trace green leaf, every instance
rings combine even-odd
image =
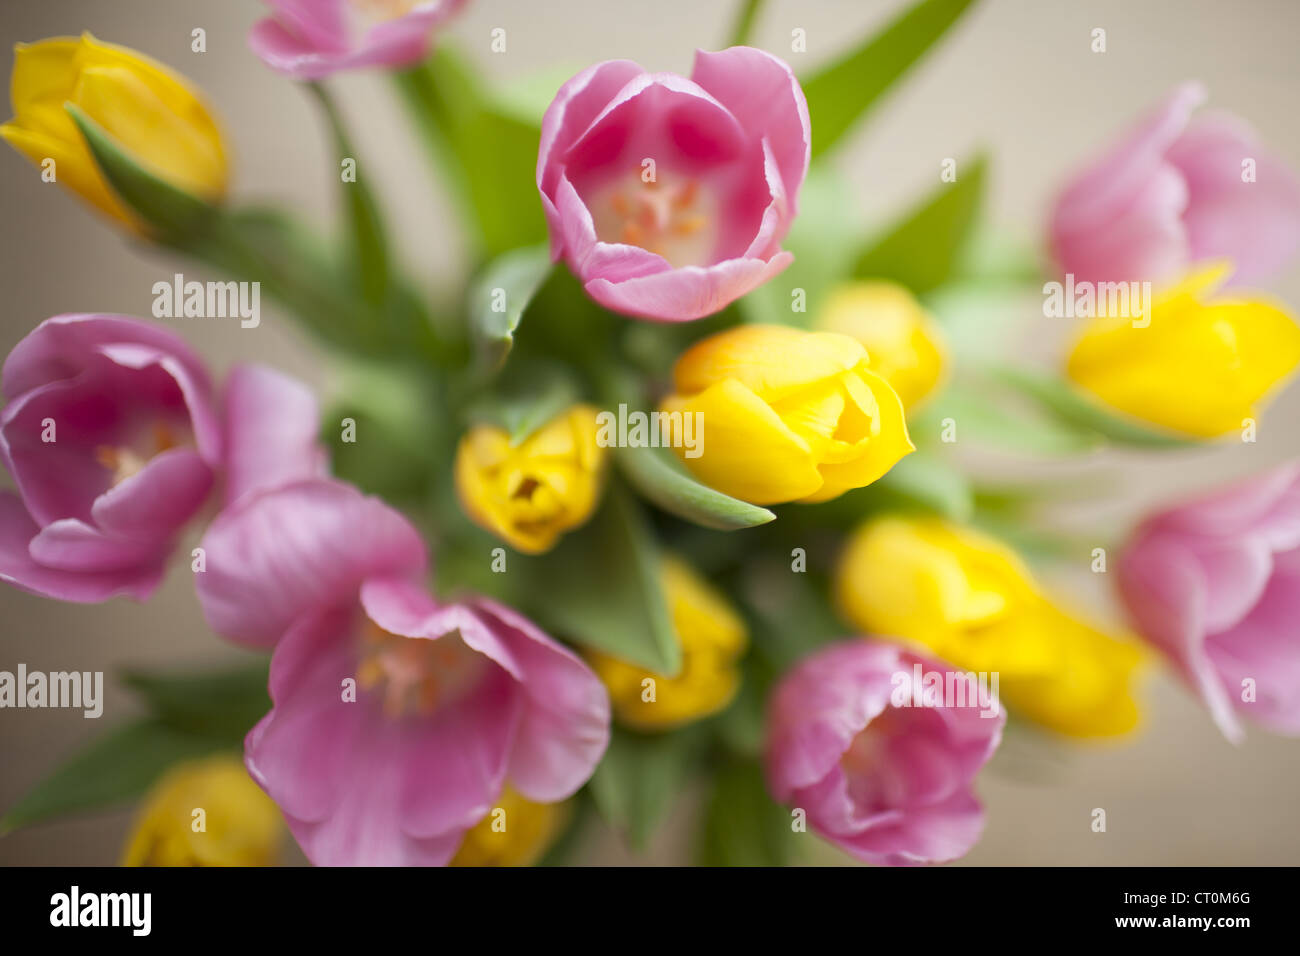
[[[975,507],[971,486],[964,475],[950,464],[933,455],[917,451],[904,457],[872,487],[879,493],[887,494],[909,504],[933,511],[954,521],[963,522],[969,519]]]
[[[922,0],[882,30],[828,67],[824,68],[802,83],[809,107],[813,131],[812,154],[814,159],[834,146],[845,134],[949,28],[971,4],[973,0]]]
[[[934,194],[858,256],[853,267],[853,276],[860,278],[885,278],[901,283],[920,295],[943,284],[957,272],[978,213],[984,187],[986,160],[982,155],[958,171],[957,181],[942,184]]]
[[[0,821],[0,833],[70,813],[101,809],[137,798],[175,763],[222,751],[239,752],[241,737],[192,733],[170,726],[154,717],[125,726],[93,741],[25,795]]]
[[[704,527],[724,531],[753,527],[774,520],[775,514],[767,509],[735,499],[698,482],[676,465],[669,453],[653,448],[618,448],[614,458],[630,484],[645,498],[665,511]]]
[[[658,549],[634,498],[613,484],[602,507],[586,526],[565,536],[555,549],[541,557],[510,557],[512,578],[518,572],[527,583],[527,600],[532,617],[545,623],[555,635],[602,651],[665,676],[675,676],[681,668],[681,650],[662,592]]]
[[[489,95],[464,61],[442,43],[423,65],[393,75],[429,146],[452,181],[449,192],[461,201],[480,253],[489,259],[517,247],[544,241],[547,231],[535,180],[535,168],[540,139],[539,125],[523,121]]]
[[[689,730],[654,736],[630,733],[616,728],[611,735],[610,743],[588,786],[597,808],[608,824],[623,833],[634,850],[641,850],[672,807],[699,756],[700,736]]]
[[[163,675],[141,672],[128,672],[122,675],[123,682],[143,699],[155,717],[170,728],[190,733],[240,740],[272,708],[268,692],[268,661],[262,660],[254,664],[226,671]]]
[[[216,212],[215,206],[170,184],[147,169],[126,153],[106,131],[70,101],[63,106],[80,131],[98,167],[118,197],[147,224],[164,236],[180,235],[200,229]]]
[[[794,845],[790,814],[769,797],[760,766],[754,761],[735,762],[725,765],[715,776],[712,791],[703,816],[696,863],[707,866],[782,866],[788,863]]]
[[[475,284],[469,298],[471,332],[480,360],[486,369],[496,372],[503,365],[514,343],[514,335],[526,307],[544,283],[552,267],[548,248],[545,244],[512,250],[494,260]]]
[[[1146,426],[1107,409],[1062,379],[1034,370],[1015,368],[1001,368],[996,371],[997,377],[1037,403],[1042,409],[1068,424],[1091,431],[1117,444],[1153,448],[1192,447],[1197,441]]]

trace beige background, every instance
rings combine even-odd
[[[1175,82],[1196,77],[1208,83],[1213,103],[1242,113],[1292,166],[1300,169],[1300,63],[1294,55],[1300,8],[1293,0],[985,0],[838,156],[865,224],[881,222],[935,184],[941,158],[969,156],[981,144],[992,149],[991,216],[1000,227],[1026,240],[1036,240],[1052,191],[1071,167]],[[1294,817],[1300,780],[1300,744],[1254,731],[1240,749],[1225,743],[1187,693],[1160,675],[1148,684],[1149,714],[1143,733],[1118,746],[1081,748],[1062,758],[1011,740],[978,786],[989,809],[987,833],[965,862],[973,864],[1294,864],[1300,861],[1300,830]],[[225,120],[235,153],[235,198],[275,199],[324,224],[332,212],[334,161],[310,103],[295,85],[268,72],[245,48],[244,33],[264,9],[255,0],[9,0],[0,6],[0,68],[9,73],[12,42],[82,31],[139,49],[184,71],[206,90]],[[4,247],[0,263],[0,350],[5,352],[43,318],[67,311],[114,311],[148,315],[152,283],[171,274],[171,263],[124,241],[7,149],[0,152]],[[722,46],[734,5],[696,0],[544,0],[474,0],[449,33],[480,65],[506,83],[614,57],[632,57],[652,69],[688,70],[694,48]],[[105,670],[127,665],[203,664],[238,657],[206,630],[198,612],[187,567],[177,565],[153,603],[79,607],[0,590],[0,668]],[[382,75],[343,76],[334,84],[354,125],[366,162],[382,171],[382,197],[412,273],[427,287],[460,276],[464,260],[449,227],[449,204],[433,183]],[[1264,417],[1259,441],[1160,458],[1136,453],[1097,455],[1082,463],[1034,465],[1046,475],[1085,473],[1114,484],[1104,503],[1065,515],[1080,528],[1118,530],[1143,508],[1226,477],[1252,472],[1297,453],[1300,388],[1292,388]],[[67,711],[0,711],[0,807],[7,807],[77,745],[130,713],[126,695],[110,685],[101,722]],[[773,0],[755,40],[805,70],[904,5],[895,0]],[[239,357],[255,356],[328,387],[317,355],[281,316],[265,306],[262,328],[242,332],[232,323],[189,322],[182,331],[220,370]],[[112,863],[129,819],[124,812],[34,828],[0,839],[0,863]],[[1098,617],[1115,618],[1105,579],[1082,572],[1064,582]],[[1047,356],[1059,346],[1060,326],[1046,327],[1030,300],[1022,349]],[[666,833],[649,858],[657,863],[677,858],[686,832],[679,825]],[[1293,267],[1271,290],[1300,305],[1300,277]],[[1088,34],[1098,25],[1108,30],[1108,53],[1091,54]],[[489,30],[508,30],[508,54],[489,53]],[[1094,835],[1088,824],[1094,806],[1107,809],[1109,831]],[[792,28],[807,30],[808,53],[788,53]],[[190,52],[190,30],[207,30],[208,53]],[[624,859],[604,844],[588,859]],[[1026,463],[1004,458],[1001,470],[1022,474]]]

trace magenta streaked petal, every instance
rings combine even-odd
[[[953,668],[888,643],[855,639],[826,646],[799,663],[779,681],[769,703],[764,762],[770,789],[777,800],[804,810],[809,823],[826,838],[860,859],[883,865],[906,865],[949,861],[967,853],[982,831],[983,814],[971,791],[974,778],[1000,742],[1005,716],[981,717],[982,702],[956,706],[940,701],[935,706],[909,707],[914,669],[943,675]]]
[[[150,540],[170,540],[183,525],[193,518],[206,501],[214,481],[211,468],[195,451],[185,448],[176,448],[158,454],[136,474],[126,478],[99,496],[92,506],[92,515],[96,524],[108,534]]]
[[[226,477],[224,500],[228,505],[249,492],[316,477],[326,477],[328,470],[328,455],[319,442],[320,420],[318,404],[313,393],[302,383],[267,367],[256,365],[237,365],[226,381],[224,409],[226,457]]]
[[[273,645],[298,616],[314,609],[355,602],[363,580],[370,577],[423,575],[428,563],[423,542],[405,518],[382,502],[339,482],[319,480],[302,482],[246,498],[217,517],[202,540],[208,570],[196,576],[199,599],[211,628],[235,642],[261,646]]]
[[[504,643],[518,665],[524,707],[509,763],[509,777],[513,786],[532,801],[553,802],[569,797],[589,779],[606,750],[609,741],[610,707],[607,689],[583,661],[512,609],[482,598],[472,605]]]
[[[463,604],[440,605],[418,584],[399,578],[374,578],[366,581],[362,587],[360,597],[368,617],[386,631],[412,638],[436,639],[453,632],[458,633],[467,646],[488,658],[517,680],[523,680],[524,676],[510,649],[471,607]]]
[[[630,315],[664,321],[686,321],[713,314],[781,272],[793,261],[793,254],[783,251],[766,261],[759,259],[733,259],[707,267],[684,267],[643,277],[614,282],[602,277],[589,280],[585,287],[592,298],[604,307]]]
[[[797,206],[797,193],[805,177],[810,158],[811,128],[806,99],[790,67],[778,58],[758,49],[747,47],[735,47],[715,53],[697,51],[691,78],[724,105],[752,137],[769,140],[773,148],[773,158],[779,172],[792,217]]]
[[[978,801],[970,793],[955,794],[943,803],[913,807],[881,821],[857,834],[836,839],[838,845],[860,859],[878,865],[901,866],[948,862],[964,856],[978,841],[984,827],[984,812]]]
[[[37,563],[30,554],[29,545],[40,531],[26,511],[18,497],[8,492],[0,492],[0,579],[25,591],[42,596],[76,603],[99,603],[121,594],[143,601],[155,591],[163,576],[163,563],[160,559],[139,567],[108,571],[79,572],[62,570]]]

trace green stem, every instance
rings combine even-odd
[[[762,6],[763,0],[743,0],[741,7],[738,12],[730,34],[729,46],[739,46],[748,45],[755,22]]]
[[[358,174],[354,181],[341,180],[349,221],[350,259],[354,262],[359,286],[366,301],[379,307],[389,299],[391,281],[389,259],[382,220],[377,203],[363,176]],[[359,162],[340,113],[332,97],[320,83],[312,82],[307,85],[318,101],[333,134],[340,160],[349,159],[359,168]]]
[[[455,129],[457,114],[453,104],[444,96],[436,77],[432,59],[410,69],[393,73],[392,77],[438,171],[452,180],[448,192],[456,206],[466,236],[478,238],[479,228],[464,169],[448,137],[448,131]]]

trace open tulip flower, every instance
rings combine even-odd
[[[986,182],[1016,187],[999,156],[939,158],[970,139],[960,127],[908,138],[858,128],[892,97],[894,115],[925,123],[934,86],[893,87],[978,0],[890,0],[898,17],[855,38],[848,15],[800,23],[744,0],[727,37],[703,33],[704,13],[647,33],[656,4],[591,4],[578,32],[562,1],[474,6],[466,0],[266,0],[254,17],[240,4],[163,30],[122,28],[123,40],[161,44],[141,52],[91,37],[25,38],[13,55],[10,190],[70,191],[122,228],[65,236],[15,203],[0,392],[0,614],[43,638],[13,673],[0,669],[0,707],[78,707],[110,727],[0,813],[0,842],[11,831],[128,798],[140,801],[118,861],[137,866],[532,866],[640,857],[721,866],[850,862],[892,867],[950,863],[973,851],[993,862],[1024,827],[1006,793],[1047,763],[1062,779],[1018,794],[1038,826],[1014,859],[1069,864],[1039,834],[1089,841],[1089,862],[1134,863],[1129,838],[1092,839],[1083,809],[1104,803],[1106,750],[1133,746],[1124,787],[1156,796],[1194,786],[1153,759],[1171,723],[1138,679],[1161,667],[1184,680],[1210,718],[1179,723],[1180,747],[1205,746],[1197,771],[1235,781],[1257,768],[1215,763],[1245,724],[1300,736],[1300,455],[1289,388],[1300,360],[1294,305],[1267,283],[1300,249],[1300,184],[1268,119],[1199,112],[1208,88],[1185,82],[1068,180],[1069,143],[1042,176],[1064,182],[1038,250],[986,223]],[[30,313],[31,301],[83,308],[86,242],[103,240],[146,255],[102,300],[152,298],[152,322],[104,312]],[[1127,498],[1205,485],[1229,464],[1245,481],[1119,527]],[[1201,834],[1161,802],[1159,813],[1116,812],[1116,834],[1160,827],[1183,864]],[[121,693],[99,694],[100,673],[48,671],[84,644],[130,664]],[[114,612],[140,614],[168,637],[121,648],[85,623]],[[139,658],[164,643],[199,657],[203,641],[241,659],[176,673]],[[278,207],[261,174],[337,189],[305,210]],[[1173,84],[1160,63],[1109,78],[1133,102]],[[233,135],[223,135],[207,97],[175,69],[211,78]],[[612,57],[641,31],[650,57],[684,75]],[[197,613],[173,617],[176,586],[193,584]],[[228,156],[237,141],[250,182],[230,183]],[[389,228],[396,205],[429,245]],[[1041,103],[1072,102],[1039,70]],[[313,370],[310,386],[271,367],[279,360]],[[413,143],[434,187],[409,181]],[[1056,752],[1096,746],[1085,772]],[[1158,472],[1158,456],[1201,454]]]
[[[797,195],[807,169],[811,143],[808,110],[802,90],[789,67],[774,56],[751,48],[733,48],[716,53],[698,52],[691,78],[648,72],[630,61],[607,61],[582,72],[563,85],[543,121],[536,177],[550,229],[552,257],[565,259],[593,299],[605,307],[629,315],[665,321],[691,320],[714,313],[784,269],[793,257],[779,246],[796,211]]]
[[[158,585],[178,535],[206,504],[216,483],[224,476],[227,497],[322,470],[325,456],[317,445],[315,401],[301,385],[265,368],[236,368],[227,383],[224,404],[219,407],[207,369],[199,357],[172,331],[124,316],[66,315],[48,319],[15,347],[4,364],[1,386],[9,401],[0,412],[0,458],[19,490],[0,494],[0,578],[31,592],[71,601],[96,602],[120,593],[146,599]]]

